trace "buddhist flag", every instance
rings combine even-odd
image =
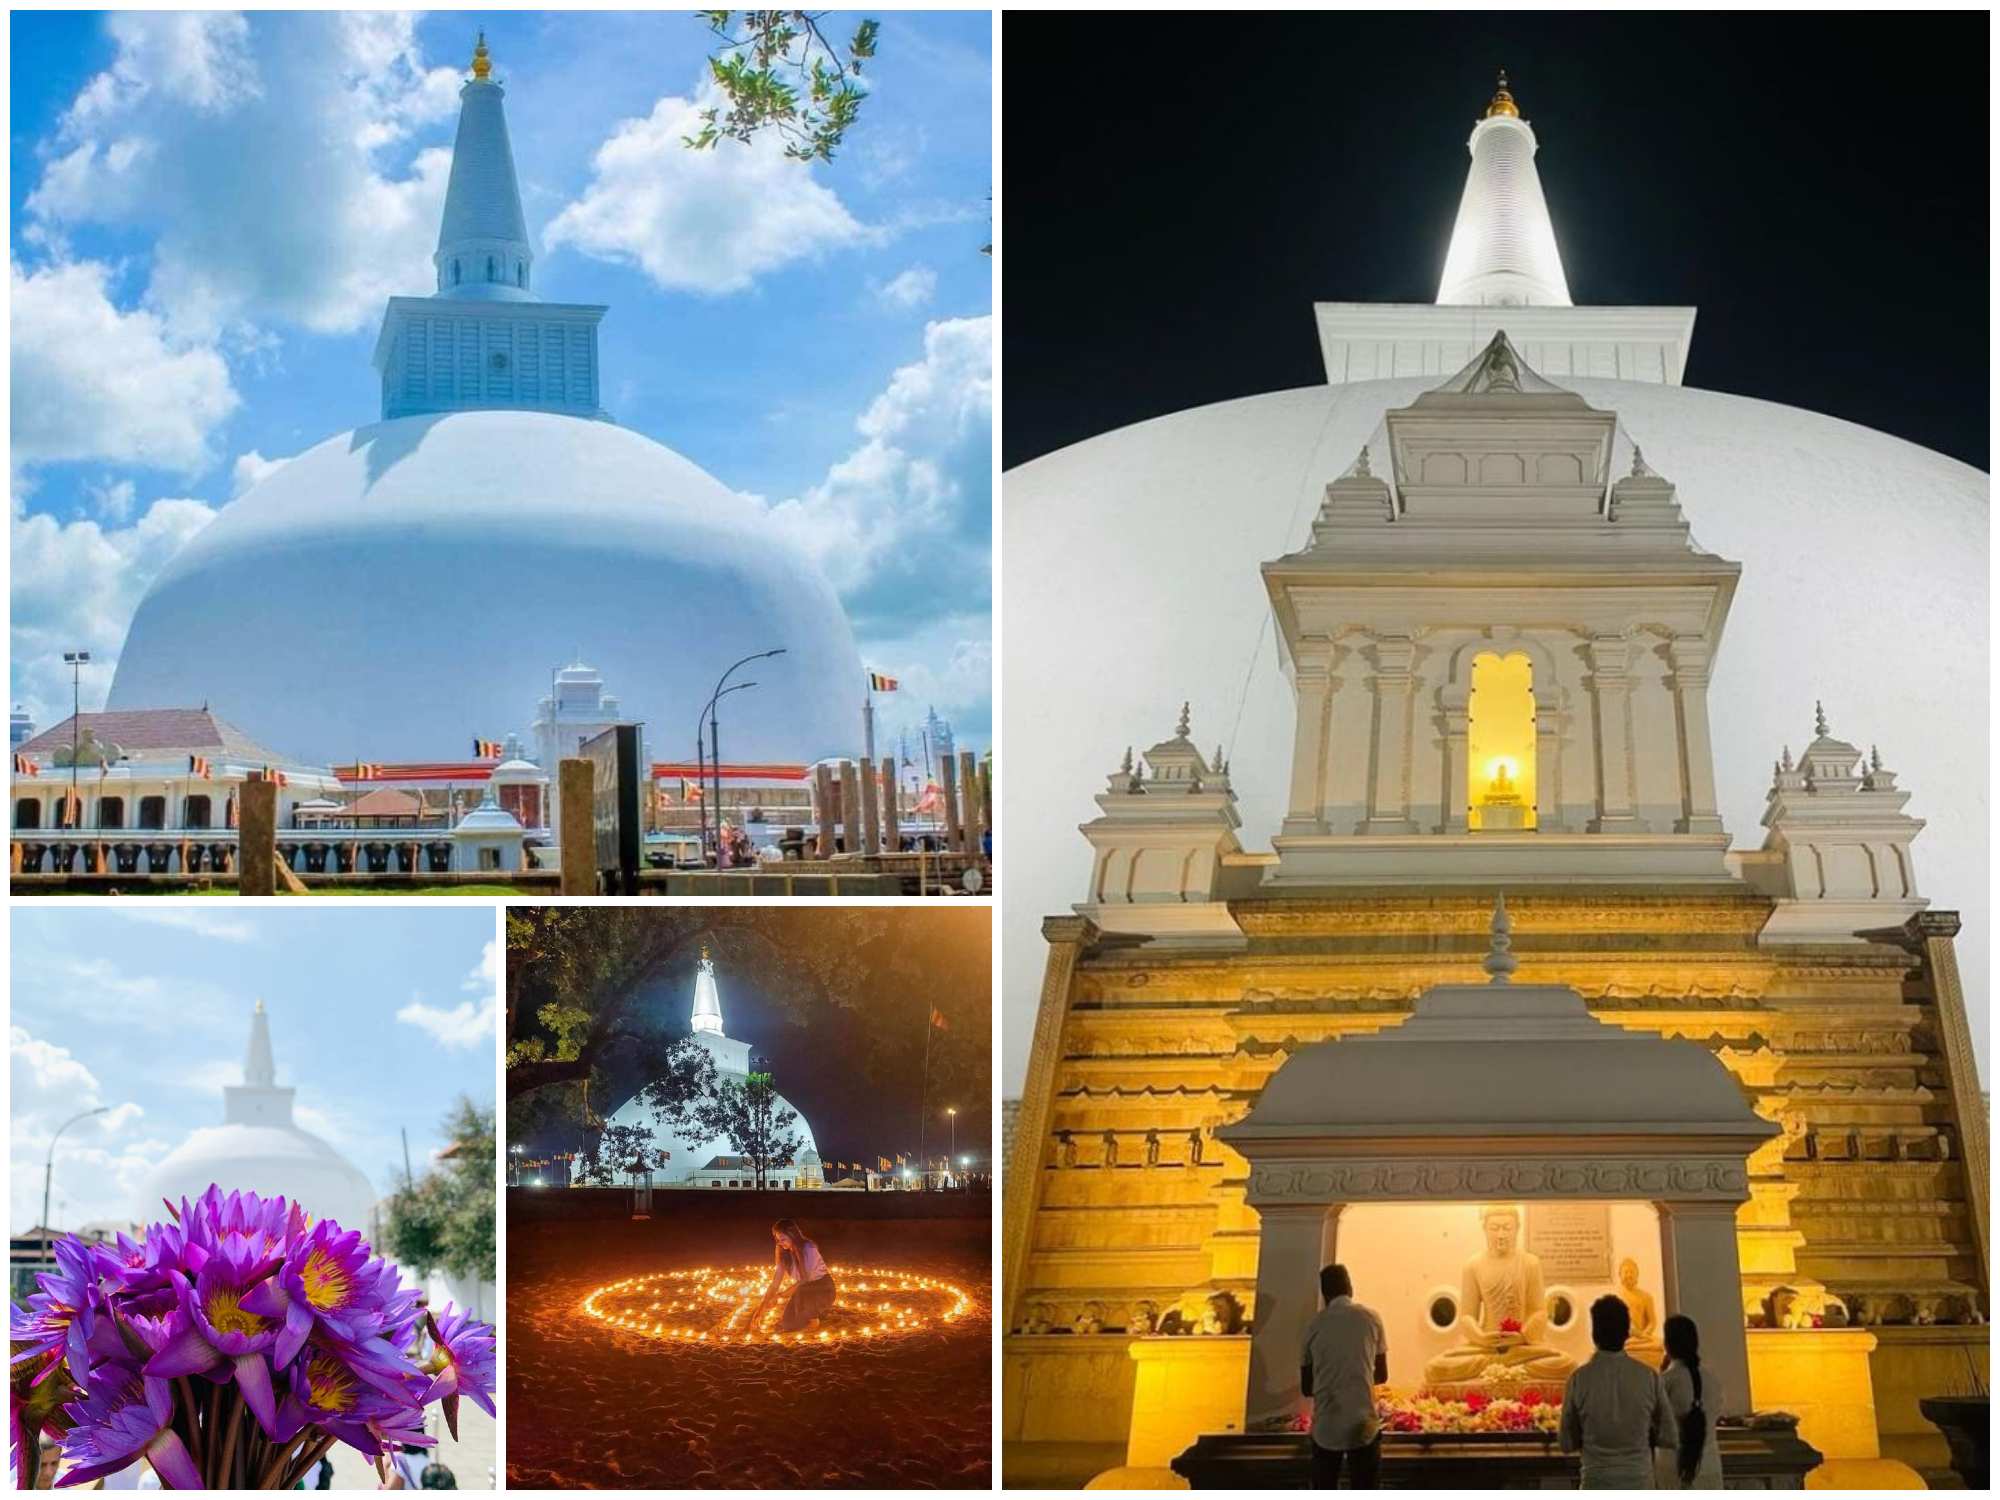
[[[937,1029],[942,1030],[948,1029],[946,1019],[934,1006],[931,1010],[931,1017],[930,1024]]]
[[[891,1162],[886,1158],[878,1157],[878,1171],[887,1172],[891,1170]]]
[[[898,690],[898,683],[897,679],[872,671],[868,675],[870,691],[879,692],[893,692]]]
[[[503,753],[503,747],[501,743],[482,739],[474,739],[474,755],[476,759],[499,759]]]
[[[917,813],[939,813],[942,809],[942,790],[936,781],[930,781],[926,786],[913,811]]]
[[[354,769],[353,778],[358,781],[378,779],[383,775],[384,767],[379,763],[357,763]]]
[[[692,802],[701,800],[703,796],[703,790],[700,783],[691,781],[687,778],[679,778],[680,794],[683,802]]]
[[[282,788],[288,785],[288,779],[285,773],[274,769],[266,765],[259,774],[261,779]]]
[[[207,758],[196,755],[189,755],[188,774],[190,778],[204,780],[212,779],[212,764]]]
[[[13,756],[13,773],[18,776],[33,776],[38,774],[39,768],[37,763],[30,757],[16,752]]]
[[[80,827],[82,805],[80,795],[72,790],[64,793],[63,797],[62,826],[73,828]]]

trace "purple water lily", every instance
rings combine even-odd
[[[175,1488],[203,1488],[203,1478],[180,1436],[173,1429],[173,1401],[167,1381],[108,1366],[107,1371],[116,1369],[117,1379],[98,1382],[98,1389],[67,1410],[74,1424],[62,1440],[63,1456],[75,1465],[57,1480],[57,1488],[87,1483],[123,1469],[142,1456],[150,1462],[164,1485]]]
[[[13,1312],[13,1433],[17,1477],[33,1474],[41,1433],[62,1434],[66,1485],[87,1483],[145,1459],[169,1488],[283,1488],[296,1484],[336,1440],[377,1458],[402,1443],[428,1447],[423,1411],[440,1401],[455,1432],[457,1398],[465,1394],[492,1413],[493,1330],[448,1309],[442,1320],[431,1320],[415,1291],[356,1234],[330,1221],[314,1222],[299,1204],[211,1187],[196,1199],[166,1205],[172,1222],[152,1225],[144,1235],[97,1246],[62,1238],[37,1292]],[[420,1329],[432,1342],[416,1363]]]

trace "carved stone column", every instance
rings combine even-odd
[[[1062,1040],[1071,999],[1076,963],[1098,937],[1096,926],[1084,917],[1047,917],[1041,930],[1049,949],[1016,1131],[1014,1159],[1004,1178],[1002,1331],[1013,1329],[1026,1271],[1027,1254],[1042,1189],[1044,1161],[1052,1122],[1054,1092],[1062,1056]]]
[[[1319,1308],[1318,1281],[1326,1222],[1326,1205],[1314,1203],[1254,1205],[1260,1217],[1259,1254],[1250,1365],[1246,1394],[1245,1432],[1286,1428],[1303,1405],[1299,1385],[1300,1355],[1305,1329]]]
[[[1302,661],[1295,665],[1293,676],[1297,710],[1288,809],[1282,830],[1284,835],[1311,835],[1329,832],[1324,816],[1330,715],[1333,684],[1329,665],[1323,661],[1308,664]]]
[[[1629,641],[1619,636],[1595,636],[1589,646],[1592,691],[1595,702],[1595,733],[1599,775],[1599,807],[1594,832],[1633,831],[1637,826],[1631,771]]]
[[[1378,637],[1372,648],[1375,670],[1372,682],[1375,712],[1375,730],[1371,765],[1369,815],[1362,831],[1371,834],[1409,834],[1418,831],[1408,815],[1407,790],[1411,758],[1412,701],[1415,642],[1407,636]]]
[[[1447,834],[1462,834],[1469,831],[1469,774],[1468,695],[1465,685],[1454,683],[1441,690],[1442,747],[1445,779],[1442,831]]]
[[[1684,812],[1676,831],[1687,833],[1716,834],[1724,831],[1717,806],[1707,699],[1712,653],[1709,643],[1697,637],[1677,637],[1668,646],[1678,730]]]
[[[1953,940],[1961,925],[1958,912],[1932,910],[1915,914],[1905,927],[1921,948],[1937,1014],[1938,1042],[1951,1095],[1951,1113],[1957,1132],[1961,1171],[1975,1228],[1982,1282],[1990,1287],[1989,1197],[1989,1134]]]
[[[1534,692],[1536,753],[1535,823],[1537,832],[1565,832],[1561,801],[1561,746],[1565,717],[1561,709],[1559,689],[1553,687]]]
[[[1718,1416],[1747,1414],[1752,1408],[1738,1252],[1737,1205],[1732,1202],[1671,1202],[1656,1203],[1661,1225],[1665,1313],[1691,1316],[1700,1330],[1704,1399],[1707,1409]]]

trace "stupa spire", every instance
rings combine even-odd
[[[708,1032],[721,1037],[724,1033],[713,963],[705,944],[701,951],[690,1029],[695,1032]]]
[[[1442,305],[1572,305],[1551,219],[1533,159],[1538,148],[1534,131],[1520,114],[1503,69],[1495,95],[1469,138],[1470,166],[1436,301]]]
[[[491,60],[482,30],[474,50],[470,77],[460,90],[461,108],[435,261],[438,296],[482,300],[530,300],[532,259],[503,104],[504,88],[491,77]]]
[[[263,1002],[260,998],[255,1004],[244,1068],[244,1084],[249,1087],[271,1088],[275,1086],[275,1066],[267,1013]]]

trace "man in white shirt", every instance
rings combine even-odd
[[[1581,1489],[1628,1489],[1653,1487],[1652,1449],[1675,1446],[1675,1425],[1660,1374],[1623,1352],[1630,1333],[1630,1310],[1619,1296],[1604,1296],[1590,1306],[1592,1338],[1598,1352],[1571,1375],[1565,1387],[1560,1427],[1561,1446],[1565,1452],[1581,1452]]]
[[[1325,1306],[1308,1327],[1302,1347],[1301,1391],[1314,1402],[1311,1434],[1314,1489],[1338,1489],[1343,1467],[1349,1468],[1351,1488],[1380,1488],[1381,1426],[1376,1409],[1374,1387],[1388,1381],[1386,1339],[1381,1319],[1374,1311],[1353,1301],[1351,1278],[1343,1265],[1328,1265],[1319,1274]]]

